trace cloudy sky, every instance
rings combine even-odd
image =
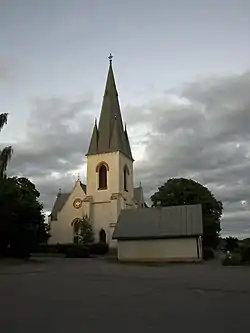
[[[59,187],[66,191],[72,187],[79,171],[85,181],[85,156],[94,119],[99,115],[108,67],[108,56],[111,51],[114,55],[114,68],[123,116],[127,124],[135,160],[135,185],[142,181],[147,199],[170,177],[190,177],[204,184],[224,203],[223,235],[250,236],[250,42],[249,38],[250,24],[250,0],[125,0],[42,0],[0,0],[0,111],[9,113],[8,125],[0,134],[1,145],[12,143],[15,153],[9,168],[9,173],[23,175],[32,179],[41,192],[46,210],[50,210]]]

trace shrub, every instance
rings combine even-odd
[[[109,248],[108,244],[99,242],[100,243],[95,243],[90,245],[78,244],[58,244],[50,245],[44,244],[40,246],[38,252],[40,253],[59,254],[63,254],[67,256],[67,257],[72,256],[78,256],[78,254],[82,251],[84,257],[86,252],[89,257],[90,254],[97,255],[103,255],[109,252]]]
[[[64,248],[64,251],[65,257],[70,258],[88,258],[90,255],[89,247],[80,245],[71,245],[73,246],[68,246]]]
[[[240,247],[240,251],[241,259],[242,262],[250,262],[250,246],[248,245],[244,245]]]
[[[212,248],[204,247],[203,252],[203,259],[206,260],[212,259],[215,258],[215,253],[213,249]]]
[[[237,266],[241,265],[241,259],[240,255],[234,254],[232,254],[231,257],[227,256],[224,257],[221,261],[222,265],[225,266]]]
[[[51,245],[45,244],[41,244],[43,245],[40,245],[37,251],[38,253],[42,253],[57,254],[62,253],[61,248],[64,245],[56,244]]]
[[[81,219],[78,219],[78,218],[74,220],[74,242],[75,244],[88,245],[88,246],[94,243],[94,236],[91,223],[90,222],[88,217],[86,216]]]
[[[6,250],[4,254],[4,257],[11,258],[16,258],[25,259],[30,257],[30,253],[29,248],[24,248],[26,247],[20,248],[13,248],[13,247]]]
[[[237,250],[239,246],[238,239],[235,237],[230,237],[232,236],[225,238],[225,245],[224,250],[227,251],[233,252],[233,251]]]
[[[107,254],[109,250],[109,246],[105,243],[98,242],[100,243],[95,243],[90,246],[90,250],[91,254],[102,255]]]

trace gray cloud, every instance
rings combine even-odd
[[[210,188],[218,198],[224,202],[225,212],[223,219],[223,226],[225,233],[235,233],[241,235],[241,231],[250,233],[250,222],[249,218],[250,210],[249,188],[250,182],[250,133],[249,129],[250,119],[250,72],[223,78],[214,78],[188,84],[183,87],[176,100],[167,92],[160,103],[155,103],[151,105],[152,132],[146,148],[147,154],[145,161],[139,162],[136,172],[143,182],[148,195],[169,178],[182,176],[193,178]],[[240,200],[246,200],[247,204],[243,207]],[[152,178],[156,179],[154,184],[152,184]]]
[[[13,79],[10,63],[5,59],[0,57],[0,82],[8,82]]]
[[[9,174],[18,175],[23,175],[32,179],[35,183],[41,192],[41,198],[43,201],[46,209],[50,209],[53,202],[53,198],[57,192],[59,187],[65,190],[69,190],[72,186],[73,182],[73,178],[72,171],[79,170],[85,165],[84,153],[87,149],[88,140],[92,130],[93,118],[91,114],[93,107],[93,102],[88,96],[76,101],[68,101],[58,98],[53,98],[46,100],[35,100],[30,115],[27,125],[26,137],[23,141],[13,144],[14,154],[9,166]]]
[[[246,235],[250,232],[250,225],[249,221],[250,205],[249,191],[250,185],[250,133],[249,129],[250,117],[250,72],[223,78],[210,78],[191,83],[182,87],[178,90],[167,91],[139,106],[128,105],[124,107],[123,112],[128,125],[128,130],[132,140],[133,148],[142,143],[145,147],[145,155],[143,160],[135,162],[135,182],[142,181],[147,199],[170,177],[190,177],[209,187],[219,200],[223,201],[225,209],[225,214],[223,218],[223,232],[227,234]],[[34,180],[42,194],[46,209],[50,209],[59,187],[68,191],[73,185],[74,179],[72,172],[83,167],[85,163],[85,156],[92,129],[94,104],[91,97],[85,97],[77,101],[69,101],[58,98],[52,98],[48,100],[36,100],[30,113],[25,140],[14,145],[15,153],[10,165],[9,172],[13,174],[22,174]],[[145,128],[143,134],[138,134],[141,128]],[[244,206],[240,201],[246,200]]]

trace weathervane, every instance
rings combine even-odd
[[[112,63],[113,55],[110,53],[109,58],[108,56],[109,60],[111,66]]]

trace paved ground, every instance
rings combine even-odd
[[[156,267],[149,266],[122,265],[112,262],[107,262],[101,259],[48,259],[43,263],[32,264],[9,267],[0,266],[0,333],[18,333],[83,332],[90,333],[105,332],[128,333],[167,332],[176,333],[181,332],[224,333],[250,333],[250,267],[222,267],[214,263],[195,265],[172,265]]]

